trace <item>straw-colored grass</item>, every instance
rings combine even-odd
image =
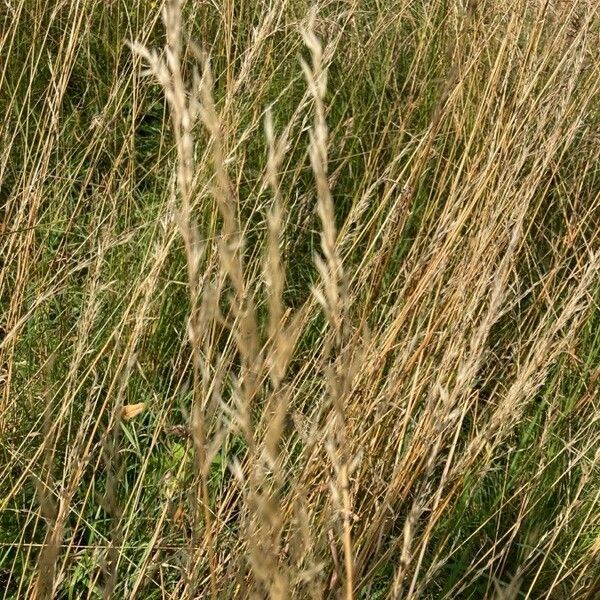
[[[407,0],[166,2],[119,0],[5,0],[0,11],[0,457],[0,598],[38,599],[344,598],[349,599],[598,599],[600,595],[600,8],[589,0]]]

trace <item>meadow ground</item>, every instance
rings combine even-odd
[[[148,0],[1,0],[0,19],[0,599],[390,599],[599,600],[600,590],[600,9],[594,0],[235,0],[187,2]]]

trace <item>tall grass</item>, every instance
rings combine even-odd
[[[598,405],[600,385],[600,10],[590,1],[268,1],[208,3],[6,0],[0,14],[0,145],[0,432],[0,592],[3,598],[94,598],[595,599],[600,597],[600,430]]]

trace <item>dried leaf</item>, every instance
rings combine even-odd
[[[122,418],[125,420],[130,420],[137,416],[145,410],[146,403],[142,402],[134,404],[124,405],[122,409]]]

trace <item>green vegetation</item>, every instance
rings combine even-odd
[[[191,2],[143,0],[5,0],[0,11],[0,598],[5,599],[261,598],[595,600],[600,594],[600,11],[591,0],[321,0]]]

